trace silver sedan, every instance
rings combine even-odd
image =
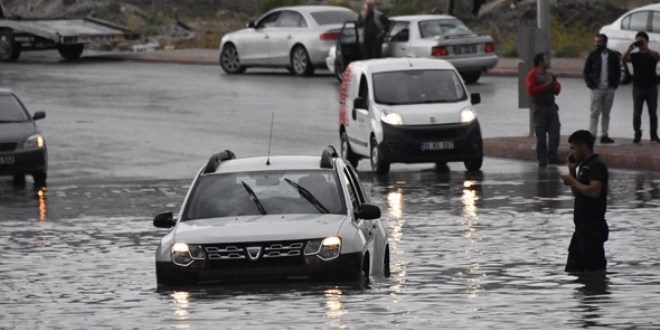
[[[451,63],[459,72],[467,83],[475,83],[480,77],[482,73],[496,66],[498,60],[493,39],[487,35],[477,35],[455,17],[447,15],[412,15],[392,17],[388,37],[383,46],[383,57],[428,57],[442,59]],[[341,47],[340,53],[343,57],[337,57],[337,52],[331,49],[325,63],[331,71],[336,72],[340,80],[344,68],[353,60],[357,60],[360,56],[355,56],[356,52],[355,37],[358,33],[353,31],[346,31],[354,28],[355,24],[346,24],[341,33],[341,38],[336,47]]]
[[[358,14],[346,8],[335,6],[292,6],[279,8],[270,11],[254,21],[248,22],[245,29],[226,34],[222,39],[219,47],[220,53],[220,64],[223,70],[229,74],[243,73],[249,67],[285,67],[295,75],[304,76],[313,74],[316,67],[326,67],[325,60],[330,48],[336,44],[342,24],[346,21],[357,20]]]

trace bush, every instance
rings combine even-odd
[[[355,10],[355,9],[351,3],[349,1],[345,0],[332,0],[328,1],[329,6],[330,5],[343,7],[347,8],[351,10]]]
[[[263,5],[264,11],[269,11],[276,8],[280,7],[291,6],[301,5],[305,3],[305,1],[303,0],[266,0]]]

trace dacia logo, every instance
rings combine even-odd
[[[259,257],[261,253],[261,247],[257,246],[258,247],[247,247],[247,249],[248,255],[251,260],[257,260]]]

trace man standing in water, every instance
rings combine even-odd
[[[593,151],[594,143],[594,138],[590,131],[580,130],[573,133],[568,140],[571,153],[567,162],[569,173],[561,176],[565,185],[570,186],[574,197],[574,219],[575,229],[569,247],[569,252],[565,269],[566,272],[603,271],[606,269],[606,261],[604,249],[604,242],[608,240],[609,230],[605,217],[607,200],[608,184],[608,168]]]

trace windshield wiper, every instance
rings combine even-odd
[[[287,178],[283,179],[289,184],[295,188],[296,188],[300,195],[304,198],[322,213],[329,213],[329,210],[310,192],[305,188],[301,186]]]
[[[267,213],[263,206],[257,197],[255,193],[251,187],[243,181],[241,181],[242,184],[246,190],[249,194],[251,199],[256,205],[262,215],[266,215]]]

